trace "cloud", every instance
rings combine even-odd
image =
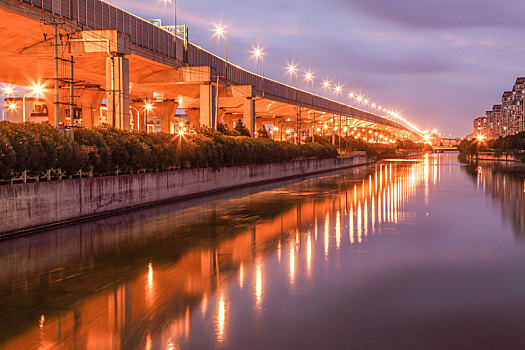
[[[503,0],[499,1],[487,0],[398,0],[394,1],[376,0],[328,0],[335,8],[345,8],[352,11],[359,10],[372,17],[409,27],[430,29],[435,28],[488,27],[524,27],[523,17],[522,15],[525,11],[525,3],[517,0]]]

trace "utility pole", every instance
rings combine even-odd
[[[219,91],[220,79],[219,81],[220,76],[217,72],[217,84],[215,94],[216,99],[215,104],[216,104],[215,113],[215,118],[212,118],[212,127],[213,129],[217,129],[217,126],[219,122],[218,117],[219,119]]]
[[[314,111],[313,115],[312,132],[312,142],[315,142],[315,130],[316,118],[316,114]]]
[[[54,97],[55,113],[56,128],[59,129],[59,94],[58,59],[58,27],[57,23],[54,23],[54,78],[55,82],[54,87]]]
[[[75,111],[74,102],[74,63],[73,56],[71,56],[70,66],[71,70],[71,74],[70,91],[70,110],[71,126],[75,125],[74,124]]]
[[[174,0],[174,56],[176,68],[178,66],[177,61],[177,2],[178,1]]]

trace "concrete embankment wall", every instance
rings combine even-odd
[[[520,162],[521,164],[521,160],[517,158],[512,155],[508,155],[496,156],[494,152],[480,152],[477,156],[475,155],[472,156],[468,155],[467,156],[468,159],[474,160],[478,159],[479,160],[502,161],[507,162]]]
[[[0,186],[0,237],[13,235],[33,230],[89,218],[160,203],[172,200],[245,186],[286,179],[366,164],[371,162],[363,152],[356,152],[347,157],[322,160],[301,160],[282,163],[229,167],[214,169],[208,168],[152,173],[76,179],[46,182],[6,185]]]

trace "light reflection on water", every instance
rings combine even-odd
[[[4,311],[0,319],[5,328],[0,343],[5,349],[46,347],[101,349],[112,348],[176,349],[195,348],[322,348],[354,346],[368,348],[437,348],[524,344],[519,336],[525,308],[525,282],[521,282],[525,269],[525,249],[511,238],[524,233],[524,176],[503,174],[482,165],[461,166],[453,156],[434,155],[414,161],[396,161],[260,188],[251,192],[238,192],[186,207],[169,206],[83,224],[3,243],[0,305]],[[498,328],[493,319],[506,326]],[[502,343],[498,336],[513,342]],[[510,222],[513,230],[505,230]]]

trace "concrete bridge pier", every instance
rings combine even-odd
[[[200,124],[200,111],[199,109],[189,108],[184,110],[188,118],[189,124],[191,126],[199,126]]]
[[[256,125],[255,118],[256,118],[255,113],[255,100],[251,97],[249,97],[244,100],[243,111],[243,122],[248,130],[249,130],[252,137],[255,136],[255,129]]]
[[[99,125],[100,117],[100,108],[102,101],[105,96],[106,92],[105,90],[98,87],[87,87],[82,93],[75,102],[77,106],[77,108],[81,108],[82,118],[82,124],[87,127],[94,127]]]
[[[201,126],[205,126],[213,128],[216,128],[216,111],[215,107],[216,103],[216,92],[215,85],[211,84],[206,84],[200,86],[200,123]]]
[[[116,128],[119,129],[128,129],[130,128],[129,73],[129,60],[122,55],[113,55],[106,59],[107,104],[107,112],[108,122]]]
[[[164,102],[155,103],[153,115],[160,117],[161,123],[161,132],[166,133],[174,133],[174,126],[173,128],[174,120],[174,116],[178,107],[178,103],[174,101],[162,101]]]
[[[223,121],[230,129],[233,128],[233,122],[237,120],[234,119],[234,115],[231,113],[224,113],[224,115],[222,118]]]

